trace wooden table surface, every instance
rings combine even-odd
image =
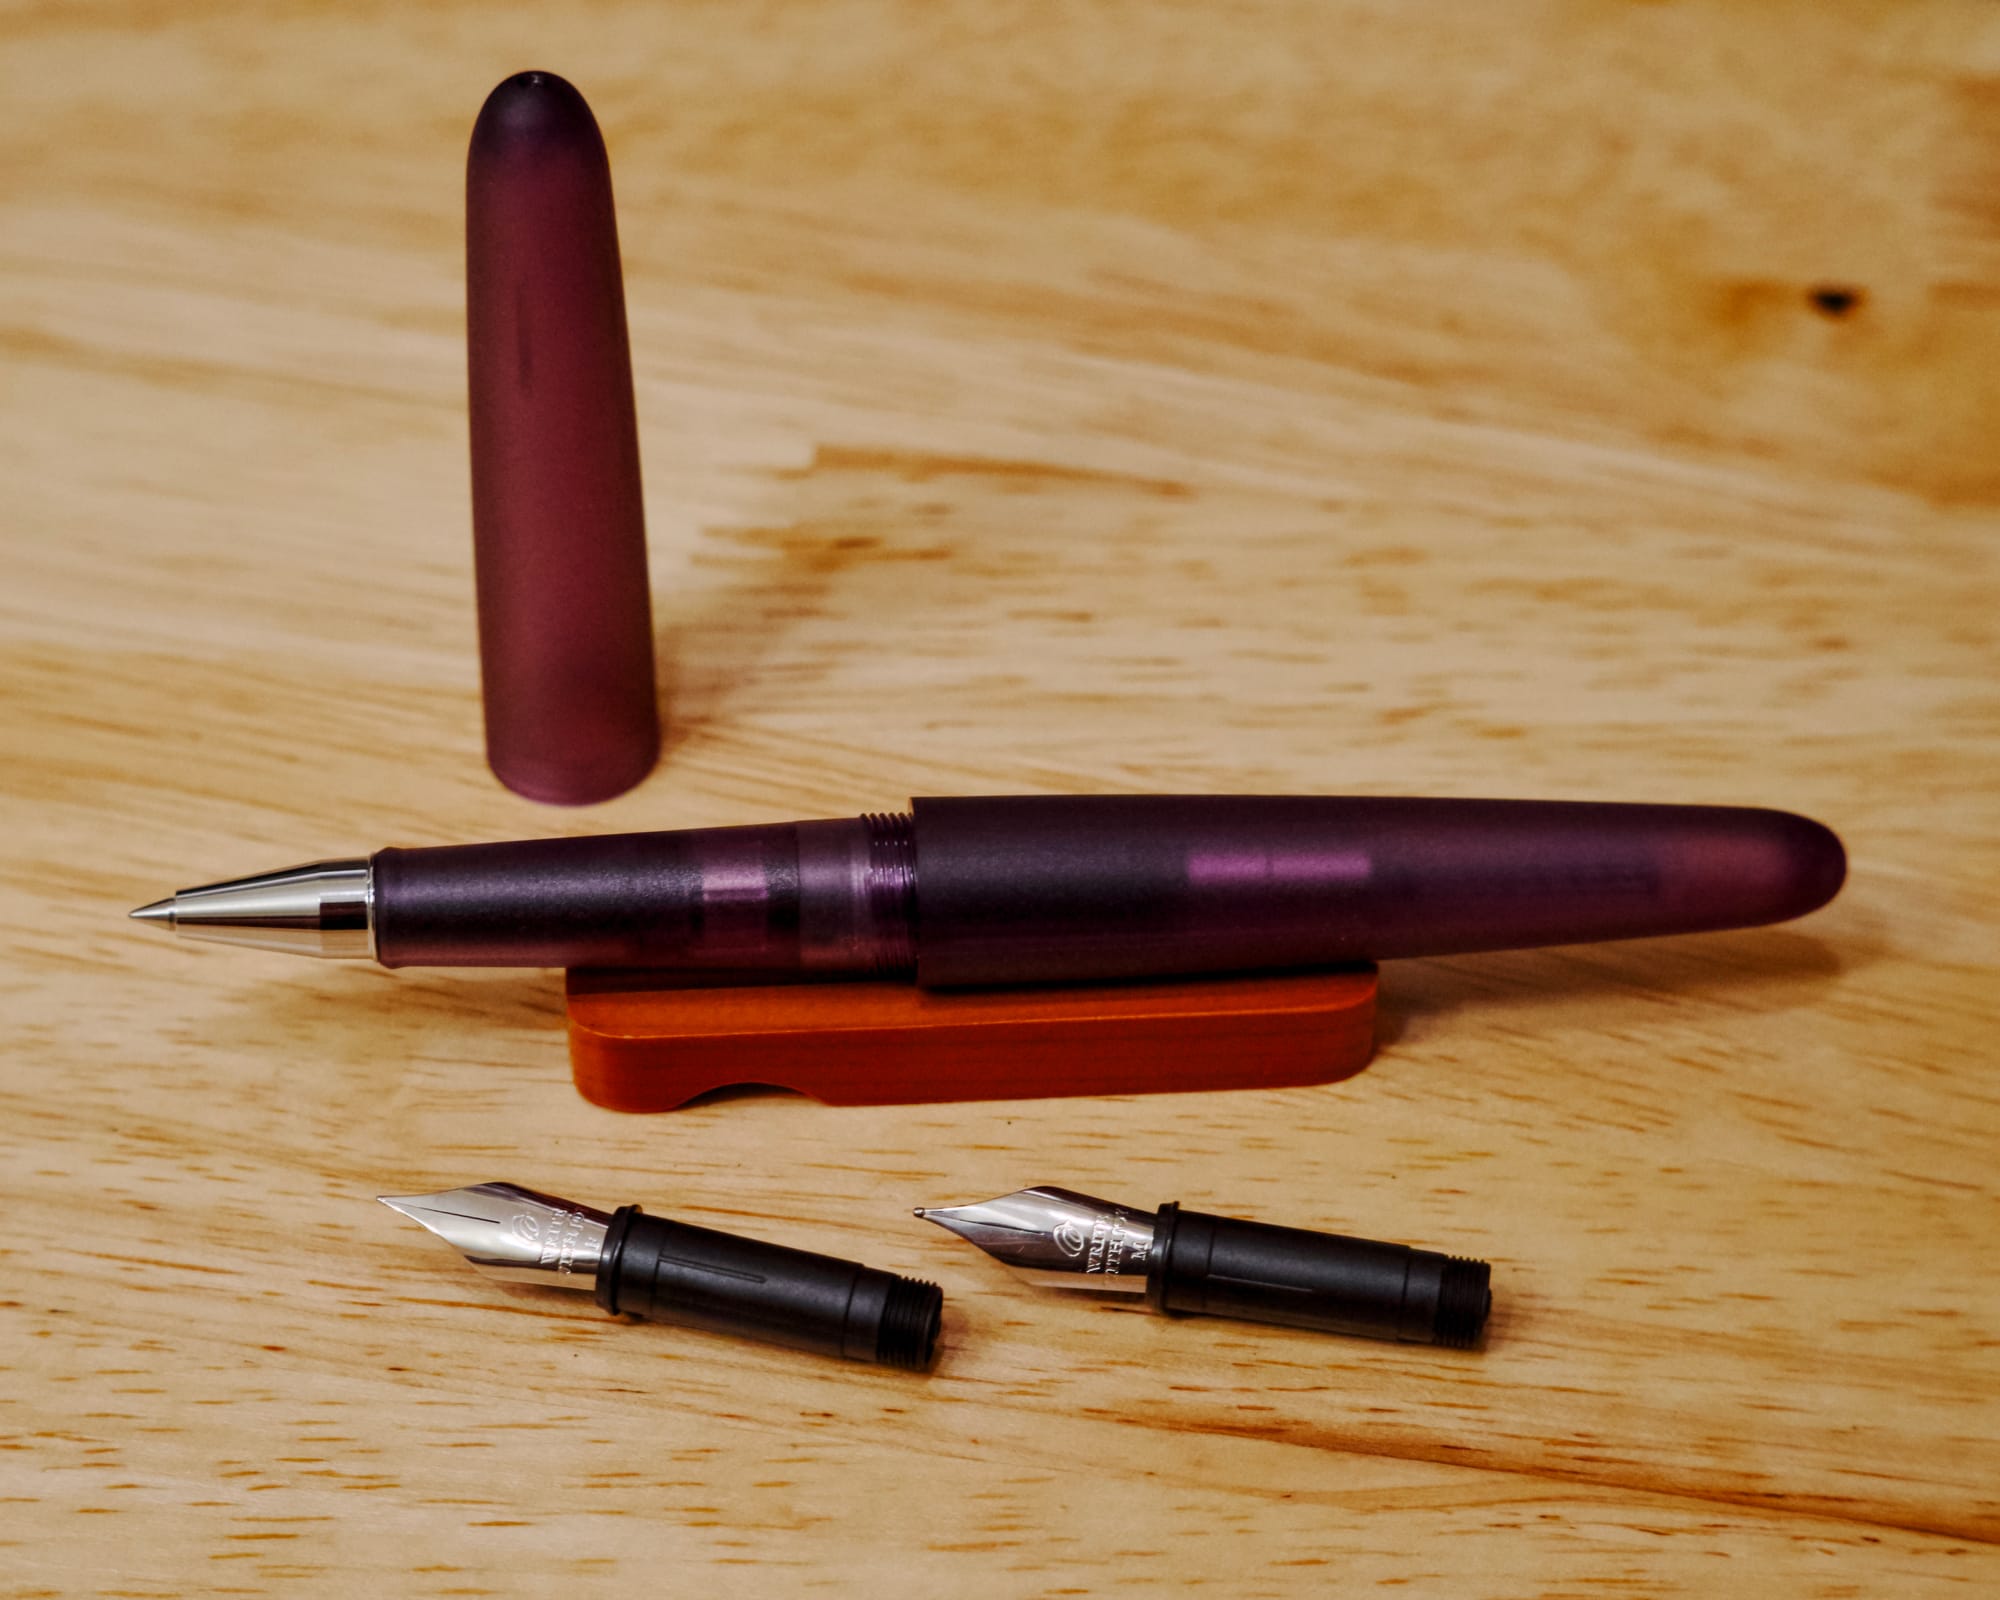
[[[1993,1064],[1999,1009],[2000,22],[1990,7],[1035,5],[656,6],[173,7],[103,0],[0,15],[0,1199],[0,1592],[11,1595],[915,1594],[1297,1593],[1926,1595],[2000,1590],[2000,1109]],[[644,1119],[593,1110],[569,1086],[556,974],[389,972],[171,943],[122,914],[179,884],[380,845],[850,814],[920,792],[1349,791],[1770,803],[1828,819],[1853,856],[1841,899],[1798,925],[1703,938],[1392,965],[1374,1067],[1321,1090],[843,1110],[756,1094]],[[524,65],[571,75],[606,127],[621,202],[670,744],[652,780],[610,806],[556,813],[503,793],[482,769],[471,602],[460,235],[463,144],[486,88]],[[1425,1243],[1494,1261],[1498,1302],[1483,1353],[1387,1346],[1039,1298],[909,1211],[1037,1181]],[[486,1283],[371,1197],[501,1177],[828,1250],[938,1281],[949,1297],[942,1359],[925,1378],[639,1324]]]

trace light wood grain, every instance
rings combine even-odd
[[[823,5],[209,9],[106,0],[0,13],[0,1195],[0,1594],[1094,1594],[1198,1584],[1215,1592],[1947,1594],[2000,1588],[2000,1304],[1993,1046],[1999,1014],[2000,26],[1983,6]],[[630,1119],[586,1106],[568,1085],[555,974],[402,974],[171,945],[121,916],[174,884],[374,845],[850,813],[926,792],[1187,789],[1531,795],[1769,803],[1827,818],[1852,848],[1848,891],[1796,927],[1648,945],[1392,965],[1380,1059],[1345,1085],[1227,1095],[839,1110],[767,1095]],[[467,523],[459,201],[465,133],[490,83],[527,64],[573,76],[606,126],[621,203],[670,738],[661,770],[612,806],[553,814],[501,792],[480,765]],[[1039,1299],[905,1211],[1040,1181],[1428,1243],[1494,1260],[1499,1303],[1483,1354],[1389,1347]],[[500,1176],[853,1255],[945,1286],[947,1349],[929,1379],[832,1364],[517,1297],[472,1277],[368,1197]]]

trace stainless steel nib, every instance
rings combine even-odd
[[[610,1216],[599,1211],[508,1183],[491,1182],[428,1195],[377,1198],[384,1204],[426,1227],[492,1276],[528,1283],[593,1290]]]
[[[955,1232],[1034,1283],[1046,1286],[1144,1295],[1152,1256],[1154,1228],[1153,1215],[1052,1186],[1033,1186],[990,1201],[953,1208],[916,1208],[915,1215]]]

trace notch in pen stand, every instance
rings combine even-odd
[[[609,1109],[637,1112],[671,1110],[720,1087],[760,1085],[792,1090],[834,1105],[895,1104],[1296,1086],[1336,1082],[1361,1070],[1372,1056],[1377,980],[1373,966],[1292,974],[1000,990],[930,991],[892,981],[677,988],[656,973],[572,969],[567,975],[568,1034],[574,1082],[585,1099]]]

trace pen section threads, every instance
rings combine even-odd
[[[916,1370],[930,1365],[941,1323],[942,1294],[938,1287],[852,1262],[646,1215],[635,1205],[613,1213],[594,1285],[597,1302],[607,1311],[747,1337],[825,1355]]]
[[[928,1282],[895,1276],[888,1287],[877,1336],[875,1362],[909,1370],[921,1370],[931,1365],[941,1325],[942,1290]]]
[[[1433,1321],[1434,1343],[1451,1348],[1470,1348],[1479,1342],[1491,1304],[1489,1264],[1478,1260],[1449,1257],[1441,1269],[1436,1309]]]
[[[907,976],[915,970],[916,864],[913,818],[907,813],[882,814],[870,813],[861,818],[867,831],[869,851],[867,879],[868,908],[873,929],[873,972],[884,977]]]

